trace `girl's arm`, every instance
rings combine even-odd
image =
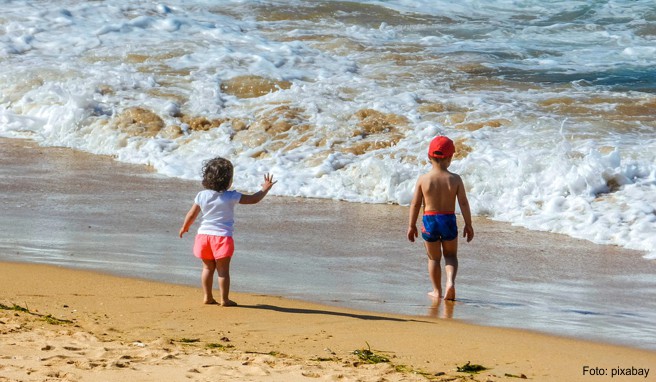
[[[179,232],[179,237],[182,238],[184,233],[188,232],[189,228],[193,224],[199,213],[201,211],[200,206],[194,203],[188,212],[186,216],[183,224]]]
[[[264,182],[262,185],[262,189],[254,194],[250,195],[243,194],[240,199],[239,204],[255,204],[262,200],[277,181],[273,181],[273,175],[267,174],[264,175]]]

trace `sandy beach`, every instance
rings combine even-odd
[[[654,380],[653,372],[645,379],[646,370],[656,365],[656,353],[648,348],[652,335],[649,317],[653,262],[642,259],[640,253],[522,229],[477,218],[477,239],[463,249],[459,303],[427,303],[425,265],[419,247],[403,242],[404,207],[360,204],[272,197],[258,209],[240,210],[241,230],[233,277],[233,297],[240,305],[234,309],[202,305],[198,279],[199,268],[188,253],[189,243],[174,236],[197,184],[159,177],[138,166],[116,163],[112,159],[59,148],[41,148],[31,141],[0,140],[2,176],[10,181],[2,184],[2,235],[0,247],[0,381],[105,381],[122,379],[138,381],[221,380],[270,381],[323,380],[370,381],[457,380],[496,381],[526,378],[537,381],[613,381]],[[473,325],[450,317],[492,326],[529,327],[520,324],[531,321],[540,329],[569,336],[549,335],[526,330]],[[631,347],[589,341],[594,330],[625,340]],[[368,365],[353,352],[369,348],[390,361]],[[573,301],[596,301],[611,309],[603,314],[581,310]],[[545,310],[519,300],[534,297],[549,301],[549,292],[558,303]],[[487,369],[474,374],[456,371],[470,361]],[[386,223],[375,230],[361,222],[373,217]],[[566,292],[565,287],[586,297],[562,300]],[[546,319],[562,323],[564,331],[549,329]],[[567,253],[570,267],[561,267],[558,253]],[[285,261],[273,261],[262,253],[284,254]],[[636,376],[612,376],[612,372],[643,372]],[[395,256],[403,256],[405,269],[395,269],[400,262]],[[338,240],[321,235],[329,229]],[[348,256],[348,267],[343,268],[341,257]],[[568,319],[569,310],[575,311],[575,320]],[[373,271],[365,265],[376,260]],[[625,330],[621,325],[637,319]],[[636,341],[641,332],[645,342]],[[637,310],[624,314],[632,305]]]
[[[656,381],[656,120],[655,9],[653,0],[548,2],[415,0],[295,1],[32,1],[3,2],[0,19],[0,382],[47,381],[519,381]],[[424,240],[407,240],[408,214],[418,177],[430,169],[429,142],[443,134],[456,144],[449,170],[462,176],[473,218],[474,241],[459,240],[455,301],[433,300]],[[231,188],[250,195],[271,173],[277,182],[260,204],[235,206],[234,256],[230,262],[232,307],[204,306],[200,277],[203,263],[191,253],[200,218],[181,239],[178,232],[201,186],[202,163],[219,155],[232,161],[235,170]],[[460,234],[465,221],[456,210]]]
[[[418,317],[361,312],[261,295],[235,294],[239,307],[229,308],[199,305],[197,288],[173,285],[42,265],[2,263],[0,270],[0,302],[5,306],[0,312],[0,381],[115,381],[207,381],[214,380],[273,381],[333,380],[354,381],[507,381],[525,377],[534,381],[608,381],[613,368],[653,368],[656,363],[656,353],[549,336],[524,331],[473,326],[454,321]],[[375,354],[387,357],[390,362],[368,365],[352,353],[369,345]],[[467,363],[483,365],[487,370],[472,374],[458,372],[456,368]],[[608,370],[606,377],[582,375],[584,366]],[[611,380],[653,380],[651,373],[647,379],[642,376],[615,378]],[[13,309],[14,304],[29,311]]]

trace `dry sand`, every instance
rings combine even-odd
[[[261,295],[234,294],[240,306],[231,308],[198,304],[198,288],[173,285],[42,265],[2,263],[0,267],[0,303],[8,307],[19,306],[30,311],[0,309],[0,381],[222,381],[226,380],[261,381],[341,380],[346,381],[470,381],[506,381],[524,377],[536,381],[588,381],[611,380],[607,377],[582,376],[584,366],[610,369],[617,367],[653,368],[656,363],[656,353],[562,338],[517,330],[479,327],[449,320],[361,312]],[[362,363],[353,352],[368,346],[376,353],[387,356],[391,362],[369,365]],[[489,368],[477,374],[459,373],[456,368],[469,362]],[[642,376],[612,380],[644,380]]]

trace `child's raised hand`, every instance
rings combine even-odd
[[[269,191],[277,181],[273,181],[273,175],[268,173],[264,175],[264,182],[262,185],[263,192],[264,191]]]
[[[239,201],[240,204],[255,204],[261,201],[267,194],[276,182],[273,179],[273,175],[268,173],[264,175],[264,183],[261,184],[262,189],[254,194],[251,195],[245,194],[242,195]]]

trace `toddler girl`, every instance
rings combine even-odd
[[[237,203],[242,204],[255,204],[263,199],[275,183],[271,174],[265,174],[261,190],[254,194],[248,195],[232,190],[228,190],[232,184],[233,174],[233,165],[229,160],[218,157],[207,161],[203,168],[203,176],[202,185],[206,189],[198,193],[191,208],[188,212],[179,233],[180,238],[188,231],[200,212],[202,212],[202,222],[196,235],[193,250],[194,255],[203,261],[203,268],[201,276],[205,304],[218,304],[212,294],[213,276],[216,269],[218,275],[219,286],[221,293],[221,306],[236,306],[235,302],[229,299],[230,278],[229,271],[230,260],[234,252],[234,242],[232,237],[234,221],[234,207]]]

